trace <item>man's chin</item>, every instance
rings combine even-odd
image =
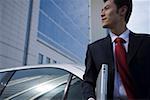
[[[104,25],[101,27],[105,28],[108,28],[108,25]]]

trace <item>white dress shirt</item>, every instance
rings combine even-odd
[[[119,73],[118,74],[117,69],[115,65],[115,78],[114,83],[115,81],[114,86],[114,97],[126,97],[127,96],[125,90],[121,81]],[[123,32],[120,36],[118,36],[114,34],[110,31],[109,32],[111,38],[112,44],[113,42],[113,47],[114,55],[115,55],[115,44],[114,40],[119,37],[125,40],[127,42],[123,44],[125,47],[127,53],[128,51],[129,38],[129,34],[130,32],[127,28],[127,30]],[[114,56],[114,60],[115,60],[115,56]]]

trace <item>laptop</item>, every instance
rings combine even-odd
[[[108,65],[106,64],[102,64],[101,70],[100,71],[98,75],[96,86],[96,100],[107,100],[107,89],[108,75]]]

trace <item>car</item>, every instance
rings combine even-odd
[[[85,66],[73,64],[41,64],[43,65],[23,66],[15,67],[3,69],[0,69],[0,100],[82,100],[81,86],[83,79],[83,75],[85,70]]]

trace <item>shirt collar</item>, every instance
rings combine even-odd
[[[130,33],[129,29],[125,29],[127,30],[125,31],[120,35],[118,36],[113,33],[109,30],[109,32],[112,42],[114,42],[114,40],[118,37],[123,38],[127,43],[129,39],[129,33]]]

